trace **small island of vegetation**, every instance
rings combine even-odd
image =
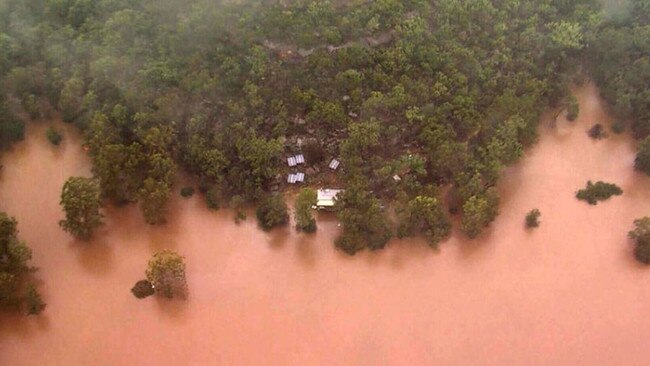
[[[592,181],[588,181],[586,186],[587,187],[576,192],[576,198],[587,202],[591,205],[596,205],[599,201],[603,201],[608,199],[612,196],[622,195],[623,192],[621,188],[614,184],[601,181],[594,183]]]

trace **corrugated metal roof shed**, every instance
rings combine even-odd
[[[333,170],[335,170],[339,167],[340,163],[337,159],[332,159],[332,160],[329,165],[329,168]]]

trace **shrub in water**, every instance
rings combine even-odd
[[[534,228],[539,226],[539,217],[541,216],[541,212],[537,209],[533,209],[527,214],[525,219],[526,225],[526,227],[530,228]]]
[[[642,140],[639,144],[636,158],[635,159],[635,169],[644,173],[647,175],[650,175],[650,136]]]
[[[625,130],[625,126],[622,122],[618,121],[612,122],[611,129],[614,133],[619,134],[623,133]]]
[[[192,187],[183,187],[180,192],[181,196],[185,198],[187,198],[191,197],[195,193],[195,189]]]
[[[634,229],[628,233],[629,237],[635,241],[636,246],[634,252],[635,258],[640,262],[646,264],[650,264],[650,217],[642,217],[644,218],[634,220]]]
[[[595,124],[590,130],[589,128],[588,135],[593,139],[601,139],[607,136],[602,125],[600,124]]]
[[[206,203],[207,207],[213,210],[218,210],[220,207],[220,203],[218,197],[218,188],[219,187],[215,186],[206,191],[205,200],[206,198]]]
[[[567,118],[569,121],[573,121],[578,117],[579,111],[579,105],[577,99],[572,95],[568,97],[567,106]]]
[[[256,215],[260,226],[265,230],[269,230],[274,227],[288,224],[289,218],[287,206],[281,195],[275,195],[273,196],[269,196],[262,200],[256,211]]]
[[[134,296],[138,298],[139,299],[145,298],[154,294],[155,291],[150,281],[144,280],[139,280],[134,286],[131,290]]]
[[[61,134],[55,129],[53,127],[49,127],[46,131],[46,136],[49,142],[53,144],[54,145],[59,145],[61,142],[63,138]]]
[[[595,184],[588,180],[586,188],[579,190],[576,194],[576,198],[587,202],[592,205],[596,205],[598,201],[602,201],[607,199],[614,195],[621,195],[623,192],[621,188],[614,184],[599,181],[595,183]]]

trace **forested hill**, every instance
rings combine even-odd
[[[535,141],[537,120],[542,109],[566,102],[567,86],[582,64],[585,49],[600,22],[597,0],[512,0],[242,1],[218,3],[212,0],[0,0],[0,74],[3,80],[2,110],[24,111],[34,118],[59,110],[64,119],[84,129],[97,178],[104,198],[120,202],[139,202],[148,223],[162,223],[175,169],[183,168],[196,175],[209,198],[227,200],[233,196],[253,202],[265,196],[284,168],[283,157],[298,150],[295,141],[303,141],[308,165],[327,163],[329,157],[341,157],[338,185],[347,189],[338,205],[344,231],[337,244],[352,253],[365,247],[381,248],[392,232],[378,199],[395,202],[399,235],[427,234],[434,245],[449,233],[449,221],[438,196],[442,185],[452,184],[452,210],[463,215],[462,229],[472,238],[498,214],[498,195],[493,188],[503,167],[519,159],[524,146]],[[4,140],[20,137],[20,123],[4,112],[2,134]]]

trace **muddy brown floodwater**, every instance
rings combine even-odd
[[[136,207],[107,209],[107,223],[93,243],[78,243],[57,227],[62,215],[58,204],[60,188],[69,175],[89,175],[89,162],[80,147],[80,138],[66,125],[62,147],[49,146],[44,135],[46,124],[30,124],[26,139],[1,158],[5,166],[0,179],[0,208],[19,219],[20,236],[33,248],[40,286],[48,306],[43,316],[30,318],[4,315],[0,318],[0,365],[197,365],[234,364],[269,365],[340,364],[551,365],[647,365],[650,361],[650,270],[635,263],[626,234],[635,218],[650,214],[650,180],[633,171],[634,145],[628,134],[594,142],[585,132],[594,122],[610,123],[593,86],[589,84],[576,89],[581,111],[576,123],[541,121],[540,140],[518,164],[506,170],[498,188],[502,196],[501,215],[481,237],[471,242],[456,234],[435,253],[421,239],[393,240],[387,250],[348,257],[333,248],[332,241],[339,227],[331,217],[321,217],[317,235],[297,234],[288,228],[265,233],[257,229],[252,218],[237,227],[230,211],[208,212],[198,196],[184,201],[175,194],[168,225],[153,228],[144,224]],[[188,301],[136,300],[128,290],[142,275],[152,252],[167,247],[185,255],[190,293]],[[614,182],[623,188],[624,194],[593,207],[576,200],[573,193],[590,179]],[[542,211],[541,226],[532,232],[524,229],[524,215],[535,206]]]

